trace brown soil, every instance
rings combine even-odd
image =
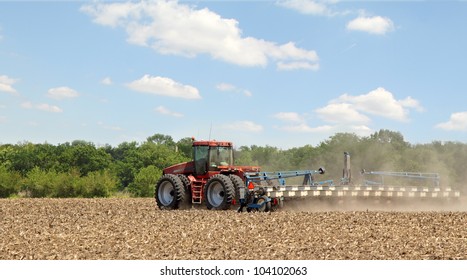
[[[316,211],[286,210],[270,213],[238,213],[234,211],[212,211],[195,209],[189,210],[163,211],[156,209],[154,199],[4,199],[0,200],[0,259],[199,259],[203,260],[212,259],[311,259],[315,260],[332,259],[467,259],[467,212],[463,211],[335,211]]]

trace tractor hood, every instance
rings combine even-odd
[[[186,162],[178,164],[173,165],[163,169],[163,174],[182,174],[193,173],[194,171],[194,162],[192,161],[188,162]]]

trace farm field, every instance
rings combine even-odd
[[[364,208],[366,206],[342,208],[316,205],[309,207],[292,204],[279,212],[267,213],[238,213],[234,211],[210,211],[202,209],[163,211],[155,208],[154,198],[113,198],[109,199],[0,199],[0,260],[39,259],[122,259],[126,260],[141,259],[187,260],[200,259],[240,260],[249,259],[311,259],[315,260],[342,259],[366,260],[371,259],[467,259],[467,211],[460,206],[446,211],[442,209],[415,211]]]

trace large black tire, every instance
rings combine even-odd
[[[178,209],[181,204],[185,199],[185,187],[180,179],[177,175],[169,174],[164,174],[159,180],[156,185],[155,190],[155,198],[157,206],[161,209]]]
[[[237,175],[231,174],[229,177],[233,184],[234,190],[234,198],[237,204],[240,202],[240,188],[243,188],[245,192],[245,184],[243,180]]]
[[[183,204],[184,207],[182,208],[189,208],[192,204],[192,200],[191,185],[190,180],[186,177],[188,176],[181,174],[176,175],[178,176],[182,183],[184,187],[185,191],[185,198]]]
[[[203,197],[206,205],[208,209],[217,210],[226,210],[230,208],[232,201],[234,197],[234,187],[232,182],[228,176],[220,174],[216,174],[208,180],[204,187],[203,193]]]

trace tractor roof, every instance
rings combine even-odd
[[[192,145],[195,146],[216,146],[227,147],[231,147],[233,146],[232,142],[225,141],[207,140],[201,140],[199,141],[194,141]]]

